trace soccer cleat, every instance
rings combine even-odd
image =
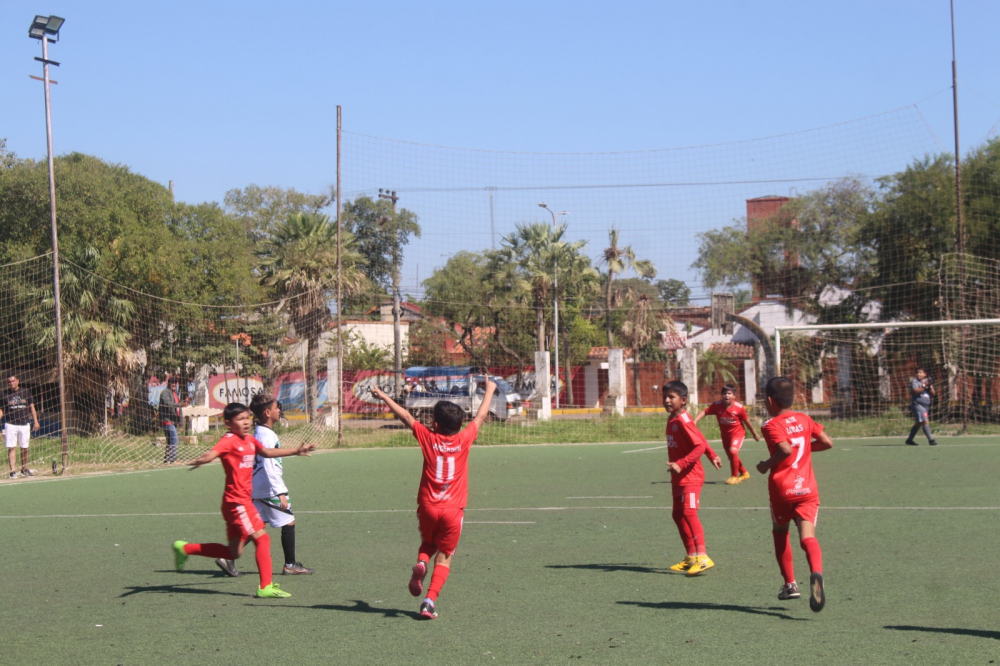
[[[822,573],[812,573],[810,579],[810,588],[811,592],[810,599],[810,607],[813,612],[819,612],[825,607],[825,594],[824,581]]]
[[[439,616],[436,612],[434,603],[426,600],[421,604],[419,614],[421,619],[435,619]]]
[[[280,589],[278,584],[273,583],[263,588],[259,588],[256,593],[256,597],[261,598],[287,598],[292,596],[291,594]]]
[[[234,577],[238,577],[241,573],[235,568],[235,561],[222,558],[215,559],[215,563],[227,576]]]
[[[744,470],[742,474],[738,477],[740,483],[741,482],[750,479],[750,475],[748,471]]]
[[[905,445],[916,446],[918,445],[917,442],[908,439],[908,440],[905,441]]]
[[[188,542],[178,540],[173,543],[173,548],[175,555],[175,565],[177,570],[179,571],[183,570],[185,564],[188,557],[184,550],[184,546],[186,546]]]
[[[736,485],[740,483],[740,477],[736,476],[731,476],[724,481],[728,485]]]
[[[34,475],[37,470],[26,468],[22,468],[21,472],[22,476],[31,477],[35,476]]]
[[[799,599],[801,595],[797,583],[794,581],[785,585],[780,589],[777,598],[781,600]]]
[[[930,446],[935,446],[939,443],[935,440],[931,440],[929,443]]]
[[[412,568],[412,575],[408,587],[410,594],[415,597],[420,595],[423,590],[423,580],[427,572],[427,567],[426,563],[422,561],[420,561]]]
[[[695,562],[697,558],[689,555],[685,557],[683,561],[668,568],[672,571],[676,571],[680,572],[687,571]]]
[[[295,562],[290,565],[285,563],[282,572],[283,575],[305,575],[314,573],[314,569],[305,567],[299,562]]]
[[[695,576],[715,566],[714,561],[706,555],[704,556],[699,556],[695,562],[687,569],[686,574],[688,576]]]
[[[16,471],[11,471],[9,475],[10,478],[13,479],[19,478],[20,474]]]

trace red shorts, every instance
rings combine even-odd
[[[464,514],[464,508],[428,506],[419,506],[417,510],[418,523],[422,541],[433,545],[447,556],[451,556],[457,548],[462,529]]]
[[[820,503],[818,497],[800,502],[790,502],[772,499],[770,503],[772,519],[773,522],[781,525],[785,525],[797,518],[811,523],[815,526],[817,522]]]
[[[745,436],[739,436],[729,437],[723,436],[722,441],[723,447],[726,452],[739,452],[741,449],[745,441]]]
[[[673,496],[675,508],[680,501],[680,506],[683,512],[688,513],[696,513],[700,505],[700,498],[701,486],[675,486],[673,489]]]
[[[222,514],[227,526],[227,537],[231,539],[237,537],[244,541],[259,530],[263,530],[265,526],[258,512],[252,502],[245,504],[240,503],[224,502],[221,508]]]

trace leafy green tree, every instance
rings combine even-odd
[[[671,278],[666,280],[657,280],[655,284],[660,300],[669,307],[680,307],[687,306],[690,302],[691,291],[687,284],[680,280]]]
[[[490,287],[487,257],[481,253],[461,251],[450,257],[444,266],[436,270],[423,283],[425,290],[424,310],[431,317],[443,317],[446,321],[458,324],[461,329],[458,342],[466,352],[480,365],[489,365],[489,359],[483,356],[484,349],[475,343],[474,332],[491,324],[493,319],[490,307]]]
[[[721,378],[724,382],[733,383],[737,381],[736,366],[730,359],[719,352],[711,350],[705,350],[698,354],[697,360],[699,377],[702,383],[710,387],[714,385],[716,378]]]
[[[446,340],[455,340],[453,330],[441,322],[427,319],[410,324],[408,351],[408,361],[411,365],[428,366],[441,366],[448,365],[450,360],[446,352]]]
[[[284,188],[251,184],[244,188],[230,189],[224,196],[224,211],[238,222],[252,243],[256,243],[266,239],[294,213],[318,213],[330,206],[334,199],[329,192],[317,195],[299,192],[292,188]]]
[[[412,237],[420,238],[421,231],[417,215],[404,207],[395,210],[392,201],[385,199],[375,199],[363,196],[344,203],[342,216],[344,228],[356,237],[358,250],[365,260],[363,270],[372,288],[379,291],[366,294],[368,301],[380,297],[385,293],[391,294],[399,285],[399,269],[403,262],[404,250]]]
[[[641,405],[640,380],[639,376],[640,370],[641,352],[656,336],[658,331],[667,327],[673,327],[673,322],[663,314],[646,294],[637,294],[632,300],[626,319],[621,330],[622,336],[633,352],[633,376],[634,392],[637,405]]]
[[[631,246],[619,247],[619,231],[612,227],[609,231],[609,246],[604,249],[601,262],[607,269],[605,280],[605,303],[607,344],[609,348],[614,347],[614,337],[612,323],[614,304],[614,295],[613,283],[615,276],[632,269],[641,278],[650,279],[656,276],[655,266],[649,260],[637,260]]]

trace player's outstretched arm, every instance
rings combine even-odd
[[[257,450],[256,454],[264,458],[277,458],[292,455],[309,457],[312,451],[316,449],[316,444],[304,444],[292,451],[287,449],[273,448],[262,448]]]
[[[766,473],[792,454],[791,444],[787,441],[777,442],[776,449],[770,458],[757,464],[756,469],[762,474]]]
[[[386,394],[376,385],[371,388],[372,395],[386,403],[394,415],[410,429],[415,422],[414,417],[404,408],[398,404],[390,397]]]
[[[213,448],[201,455],[201,456],[190,463],[191,471],[214,460],[219,457],[219,453]]]
[[[706,413],[706,409],[702,409],[696,416],[693,421],[695,422],[693,423],[698,423],[701,419],[705,417]]]
[[[479,429],[488,417],[491,403],[493,395],[496,389],[496,383],[490,380],[486,380],[486,384],[485,393],[482,401],[473,420]]]
[[[750,420],[746,419],[741,419],[743,424],[745,428],[749,430],[755,441],[760,441],[761,437],[758,433]]]
[[[829,450],[833,447],[833,440],[825,431],[814,435],[811,450],[814,452]]]

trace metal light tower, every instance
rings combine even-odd
[[[396,225],[396,205],[399,198],[395,191],[384,190],[380,187],[378,197],[392,202],[392,221],[391,219],[393,238],[393,272],[392,276],[393,288],[393,311],[394,353],[394,399],[399,400],[402,393],[402,385],[403,381],[401,363],[401,326],[400,322],[401,310],[400,276],[399,271],[400,256],[399,239],[399,231]]]
[[[559,409],[559,382],[558,378],[559,370],[559,319],[558,296],[558,268],[557,259],[554,254],[554,334],[555,390],[555,408]],[[552,227],[554,233],[557,225],[557,218],[560,216],[569,216],[569,211],[555,212],[544,203],[538,203],[539,207],[547,210],[552,215]]]
[[[42,45],[42,58],[34,58],[42,63],[45,107],[48,165],[51,231],[53,258],[53,276],[59,396],[62,468],[66,468],[68,457],[67,424],[63,357],[60,285],[54,169],[54,161],[51,116],[49,65],[59,66],[59,63],[48,59],[48,42],[58,42],[60,28],[66,19],[56,16],[40,16],[36,15],[29,29],[29,37],[40,40]]]

